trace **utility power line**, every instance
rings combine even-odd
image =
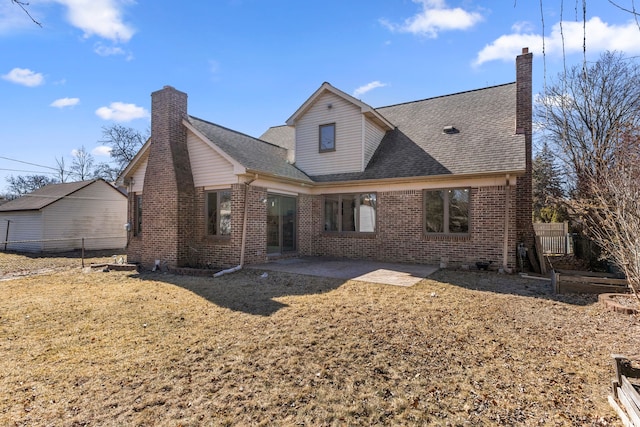
[[[17,162],[33,166],[45,168],[50,169],[57,171],[58,169],[54,167],[42,165],[37,164],[19,160],[15,159],[7,158],[9,157],[0,156],[0,159],[2,159],[10,161]]]

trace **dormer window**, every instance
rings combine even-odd
[[[329,124],[324,124],[319,126],[319,152],[324,152],[335,151],[335,123],[331,123]]]

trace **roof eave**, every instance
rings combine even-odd
[[[320,182],[314,182],[314,187],[333,187],[358,185],[380,183],[410,183],[422,181],[442,181],[454,179],[464,179],[483,178],[501,176],[519,176],[524,175],[526,171],[523,169],[485,172],[480,172],[456,174],[445,174],[422,176],[401,177],[389,178],[377,178],[357,180],[332,181]]]
[[[134,157],[120,174],[116,180],[116,185],[121,186],[126,186],[125,180],[135,169],[140,160],[142,160],[146,154],[149,148],[151,142],[151,138],[148,138],[144,145],[139,150]]]

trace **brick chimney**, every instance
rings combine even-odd
[[[517,200],[516,213],[516,225],[518,242],[524,242],[530,251],[534,247],[534,235],[532,221],[532,101],[532,64],[533,54],[528,52],[528,48],[523,48],[521,55],[517,56],[516,61],[516,134],[523,134],[525,139],[526,171],[524,175],[517,178],[516,193]]]
[[[151,139],[142,197],[142,237],[141,260],[143,267],[152,269],[156,260],[160,261],[162,267],[182,265],[188,255],[188,242],[194,237],[194,227],[192,223],[194,208],[194,186],[187,145],[186,130],[182,122],[187,116],[187,94],[179,91],[170,86],[166,86],[162,89],[152,93],[151,120]]]

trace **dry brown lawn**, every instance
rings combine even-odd
[[[90,271],[75,269],[0,281],[0,425],[34,426],[127,425],[147,426],[268,425],[620,425],[607,400],[612,374],[611,352],[631,354],[640,348],[640,318],[609,312],[591,297],[551,296],[548,283],[492,273],[442,271],[410,288],[278,273],[261,278],[262,271],[246,270],[216,279],[183,277],[163,274]]]

